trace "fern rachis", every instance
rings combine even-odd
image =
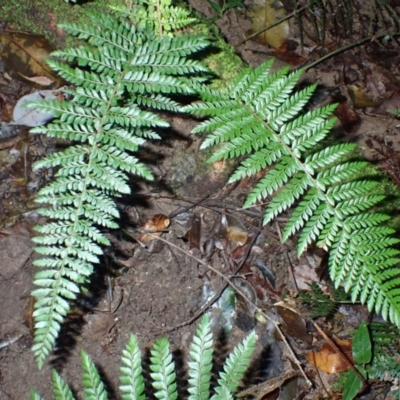
[[[332,280],[337,288],[342,283],[346,291],[350,291],[353,302],[358,299],[400,327],[400,270],[396,265],[400,260],[398,256],[399,251],[393,247],[399,241],[392,236],[394,230],[380,225],[389,218],[384,215],[367,211],[385,197],[374,193],[375,183],[365,179],[355,180],[368,163],[350,160],[355,145],[346,143],[321,148],[321,142],[329,133],[335,122],[331,115],[336,105],[332,105],[303,112],[304,107],[315,89],[315,85],[297,92],[293,92],[302,71],[290,73],[286,67],[271,75],[272,60],[254,69],[245,69],[223,93],[198,85],[197,89],[203,101],[185,107],[185,111],[210,118],[202,122],[194,129],[193,133],[208,132],[201,147],[218,146],[209,161],[241,157],[241,164],[232,175],[230,182],[255,175],[265,168],[270,167],[247,197],[244,206],[249,207],[272,196],[264,213],[264,225],[281,213],[293,209],[283,232],[283,240],[299,231],[298,254],[302,254],[313,241],[330,253],[329,264]]]
[[[35,306],[35,342],[33,349],[40,367],[53,346],[65,316],[69,309],[68,300],[74,300],[82,287],[88,280],[102,253],[102,246],[110,244],[101,229],[118,227],[115,220],[120,215],[111,197],[131,192],[128,183],[129,173],[152,180],[152,173],[134,154],[147,138],[159,139],[153,128],[164,128],[169,125],[152,111],[160,109],[178,111],[179,105],[168,96],[172,94],[187,94],[192,92],[188,78],[207,70],[198,61],[192,60],[188,56],[208,45],[204,38],[187,36],[156,38],[152,30],[137,29],[130,23],[108,16],[93,15],[93,26],[82,26],[67,23],[63,28],[87,42],[86,46],[54,52],[55,56],[67,60],[71,65],[51,59],[48,64],[65,79],[77,87],[66,91],[72,100],[33,102],[30,106],[55,115],[54,121],[44,127],[35,128],[33,132],[70,140],[72,145],[64,151],[53,154],[37,164],[36,168],[58,168],[55,181],[40,191],[36,200],[50,206],[39,210],[41,214],[54,220],[36,228],[42,235],[33,239],[40,245],[35,249],[44,256],[33,263],[42,270],[36,274],[34,283],[39,287],[31,294],[38,299]]]

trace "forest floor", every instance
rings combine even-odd
[[[323,340],[309,322],[306,309],[299,299],[299,291],[308,290],[308,283],[318,282],[327,294],[329,290],[325,253],[318,249],[311,249],[299,259],[296,253],[296,237],[281,244],[281,230],[288,216],[283,215],[273,224],[261,228],[263,204],[245,211],[241,207],[246,194],[255,182],[243,181],[235,186],[225,184],[233,165],[222,163],[205,166],[205,155],[200,152],[201,136],[190,134],[197,121],[187,117],[164,114],[172,128],[160,143],[148,144],[157,181],[150,183],[132,183],[132,195],[117,200],[121,215],[121,229],[107,234],[113,245],[107,250],[86,295],[77,301],[62,330],[56,351],[40,372],[30,349],[32,342],[32,278],[35,272],[32,262],[36,256],[31,238],[34,234],[33,227],[44,222],[36,212],[35,196],[39,188],[51,180],[53,172],[32,171],[33,163],[56,149],[55,143],[46,138],[30,135],[28,127],[20,127],[8,137],[6,127],[16,100],[34,89],[25,82],[10,80],[4,73],[0,79],[1,129],[0,142],[0,400],[28,399],[30,387],[47,399],[52,398],[51,369],[57,368],[79,398],[83,398],[81,383],[80,349],[85,349],[100,370],[111,399],[118,398],[120,357],[131,333],[135,333],[144,352],[161,336],[170,340],[180,377],[184,376],[184,364],[198,321],[210,299],[219,292],[225,282],[202,264],[208,264],[227,276],[235,275],[237,285],[252,296],[271,318],[280,322],[290,345],[314,387],[307,388],[302,375],[280,383],[275,391],[265,394],[264,399],[279,400],[327,398],[337,375],[319,371],[307,360],[306,355],[320,346]],[[400,122],[386,113],[387,109],[400,108],[400,53],[397,43],[384,47],[378,42],[370,41],[321,62],[305,72],[302,84],[318,82],[315,103],[340,102],[337,114],[339,121],[333,132],[339,140],[357,141],[361,153],[388,176],[381,188],[391,196],[400,181]],[[277,49],[249,40],[242,43],[252,25],[244,9],[234,8],[218,16],[206,0],[189,0],[190,5],[210,21],[215,21],[226,40],[247,65],[256,66],[272,57],[277,58],[276,68],[286,65],[294,67],[314,61],[334,48],[357,41],[344,35],[339,38],[327,33],[324,47],[310,34],[309,22],[305,21],[306,37],[304,48],[300,50],[296,23],[290,19],[288,35]],[[218,351],[217,366],[232,347],[254,328],[259,338],[251,378],[246,387],[283,374],[295,368],[292,355],[271,326],[258,322],[244,300],[236,299],[236,308],[228,297],[210,307]],[[346,341],[361,322],[370,318],[366,308],[359,305],[344,304],[329,316],[315,319],[321,329]],[[162,240],[144,240],[138,230],[161,223],[166,229]],[[389,399],[391,383],[381,383],[360,398],[367,399]],[[285,297],[305,312],[299,316],[286,308],[273,306]],[[335,361],[327,361],[326,369],[336,368]],[[220,334],[226,327],[231,327],[229,335]],[[398,203],[393,202],[392,208],[398,209]]]

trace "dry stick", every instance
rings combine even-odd
[[[308,70],[312,68],[318,64],[338,54],[347,50],[365,43],[369,41],[373,41],[387,36],[400,36],[400,32],[394,32],[396,33],[388,34],[389,33],[382,34],[375,36],[370,36],[359,40],[350,44],[344,46],[338,49],[331,52],[309,64],[304,64],[300,66],[295,69],[296,70],[303,68],[306,70]]]
[[[175,248],[179,251],[190,257],[200,264],[212,271],[217,275],[223,279],[227,284],[231,286],[233,290],[239,294],[252,305],[257,312],[261,314],[265,318],[273,323],[276,329],[279,333],[283,341],[286,345],[294,361],[298,367],[306,382],[308,386],[312,386],[311,382],[305,373],[298,359],[287,340],[279,326],[278,322],[271,318],[259,307],[255,303],[248,299],[245,293],[234,285],[232,281],[222,273],[218,270],[202,260],[196,257],[192,254],[169,241],[150,232],[141,230],[136,230],[140,233],[143,233],[153,237]]]
[[[204,202],[204,201],[211,195],[207,194],[195,202],[188,202],[192,204],[191,205],[187,207],[181,207],[177,210],[171,213],[168,217],[171,219],[183,213],[187,212],[192,209]]]
[[[321,335],[329,344],[342,359],[354,372],[358,378],[359,378],[363,385],[360,391],[361,392],[363,392],[367,387],[368,386],[364,378],[354,365],[347,357],[344,353],[328,335],[312,320],[311,321],[314,326]]]
[[[200,307],[191,318],[180,323],[172,327],[159,327],[165,332],[173,331],[180,328],[181,328],[190,324],[197,320],[199,317],[219,299],[223,292],[230,284],[225,281],[220,287],[212,298]],[[233,276],[237,275],[247,259],[253,245],[259,235],[261,231],[260,229],[254,236],[249,244],[246,252],[241,261],[233,272]],[[134,237],[127,231],[123,231],[127,234],[132,237]],[[189,253],[186,253],[195,259],[197,259]]]
[[[354,372],[358,378],[359,378],[363,385],[361,392],[368,386],[364,378],[359,371],[355,368],[354,364],[350,361],[344,353],[328,335],[311,319],[307,317],[307,320],[311,322],[316,329],[320,334],[342,359]],[[288,309],[304,318],[304,316],[300,314],[297,309],[290,306],[282,301],[283,302],[276,303],[275,306],[279,305],[280,306]]]
[[[250,217],[261,218],[263,214],[262,212],[253,212],[248,209],[243,209],[236,206],[228,204],[222,205],[222,202],[212,198],[208,200],[208,196],[195,201],[184,198],[176,198],[169,196],[158,196],[157,198],[178,200],[192,204],[192,206],[187,209],[192,209],[193,207],[198,206],[215,212],[224,214],[233,218],[239,221],[239,218],[230,212],[218,210],[214,208],[223,208],[250,216]],[[184,211],[180,211],[183,209],[179,209],[168,216],[172,218]],[[282,222],[287,222],[289,218],[281,218],[277,217],[275,221]],[[261,229],[250,223],[244,221],[243,223],[248,225],[261,231]],[[276,240],[280,239],[275,235],[268,231],[267,234]]]

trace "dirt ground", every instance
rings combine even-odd
[[[163,142],[150,144],[148,148],[159,160],[152,167],[157,179],[154,183],[132,182],[132,195],[117,200],[121,215],[121,230],[108,233],[113,246],[107,250],[86,295],[77,301],[63,328],[55,351],[49,362],[39,371],[30,348],[32,344],[32,278],[35,272],[32,262],[36,257],[31,240],[34,226],[43,222],[38,216],[33,199],[39,187],[50,181],[52,172],[32,172],[32,163],[55,150],[55,143],[45,138],[33,137],[23,127],[17,136],[0,139],[0,209],[2,226],[0,237],[0,400],[18,400],[29,398],[29,388],[33,388],[46,399],[52,398],[51,369],[57,368],[79,398],[83,398],[81,383],[80,349],[85,349],[100,370],[111,399],[118,398],[120,358],[131,332],[136,333],[147,363],[149,348],[157,338],[164,336],[170,339],[181,381],[185,375],[183,366],[193,334],[203,305],[222,287],[224,281],[196,261],[193,255],[227,275],[236,273],[239,266],[238,285],[256,287],[259,304],[273,317],[285,319],[272,305],[281,299],[283,293],[294,295],[296,291],[295,279],[291,274],[293,267],[301,265],[314,269],[323,265],[325,254],[311,250],[299,260],[296,256],[295,240],[281,244],[279,238],[283,216],[272,225],[261,228],[262,206],[245,211],[241,209],[245,195],[255,182],[242,182],[236,186],[226,186],[226,180],[233,166],[229,164],[206,165],[199,149],[202,137],[189,134],[197,122],[192,119],[166,115],[173,128]],[[318,100],[321,104],[342,99],[338,124],[334,133],[345,140],[357,141],[360,151],[371,161],[379,166],[395,184],[399,184],[400,123],[385,113],[386,108],[396,107],[396,103],[385,104],[384,99],[375,107],[355,109],[347,90],[357,79],[367,84],[371,77],[385,87],[381,92],[392,93],[391,101],[396,98],[400,79],[398,58],[386,59],[386,64],[376,62],[365,45],[339,55],[307,71],[303,82],[317,82],[320,86]],[[217,365],[227,353],[249,330],[255,328],[259,338],[257,351],[248,384],[259,383],[264,379],[278,376],[294,367],[287,347],[277,340],[273,329],[257,322],[249,309],[238,300],[236,313],[231,314],[233,327],[228,336],[221,335],[222,329],[230,320],[223,312],[225,308],[219,302],[211,311],[217,343]],[[227,12],[215,21],[224,36],[246,63],[255,66],[277,54],[267,46],[250,41],[240,44],[250,27],[248,19],[237,9]],[[289,340],[309,376],[318,381],[316,370],[305,361],[304,354],[314,340],[314,332],[304,325],[295,332],[286,326]],[[156,217],[171,221],[162,237],[167,243],[155,240],[139,245],[140,233],[136,230]],[[304,379],[298,377],[266,399],[294,399],[305,387]],[[352,308],[340,335],[344,337],[368,315],[363,307]],[[208,19],[216,14],[205,0],[189,0],[190,4]],[[313,399],[324,398],[325,394],[318,386],[303,397]],[[286,318],[287,323],[305,323],[291,316]],[[316,57],[309,47],[305,61]],[[275,66],[286,65],[285,57],[280,57]],[[372,393],[362,398],[386,398]],[[22,91],[24,87],[16,85],[10,91]],[[360,59],[369,61],[368,68],[361,64]],[[347,85],[343,80],[343,70],[347,72]],[[321,378],[331,383],[332,377]],[[6,80],[1,89],[10,85]]]

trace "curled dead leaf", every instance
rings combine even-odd
[[[145,224],[141,228],[141,230],[149,232],[157,236],[161,236],[163,230],[169,227],[170,223],[170,219],[166,215],[162,214],[156,214],[151,218],[147,220]],[[139,242],[148,242],[154,240],[154,236],[147,235],[146,233],[142,233],[139,238]]]
[[[348,85],[347,87],[349,95],[353,102],[354,107],[357,108],[373,107],[374,108],[379,106],[382,102],[382,100],[380,101],[375,100],[370,96],[367,94],[366,90],[364,90],[354,85]]]
[[[4,69],[13,79],[20,79],[21,75],[27,77],[31,76],[36,77],[46,77],[54,82],[53,87],[60,87],[63,83],[63,79],[59,76],[47,65],[45,61],[53,50],[53,48],[44,36],[32,34],[33,33],[1,31],[0,34],[0,56],[4,64]]]
[[[347,371],[350,367],[350,362],[353,362],[352,355],[352,340],[350,339],[343,340],[339,339],[334,339],[333,341],[346,357],[350,361],[347,363],[340,354],[328,343],[324,343],[319,351],[312,351],[306,354],[308,361],[321,371],[331,374]]]
[[[39,85],[42,86],[49,86],[54,83],[54,80],[47,78],[49,77],[43,76],[36,76],[30,77],[26,76],[21,73],[19,73],[22,77],[29,81]]]
[[[291,336],[303,341],[306,343],[311,344],[313,339],[312,335],[308,333],[308,332],[304,318],[298,313],[289,308],[276,306],[276,309],[283,322],[282,327],[285,332]]]
[[[254,0],[248,8],[248,15],[252,20],[252,27],[249,34],[255,33],[269,26],[274,24],[285,17],[286,13],[283,4],[274,0]],[[279,24],[257,35],[253,40],[254,40],[261,44],[267,44],[276,49],[280,47],[288,38],[289,34],[289,24],[287,19]]]

